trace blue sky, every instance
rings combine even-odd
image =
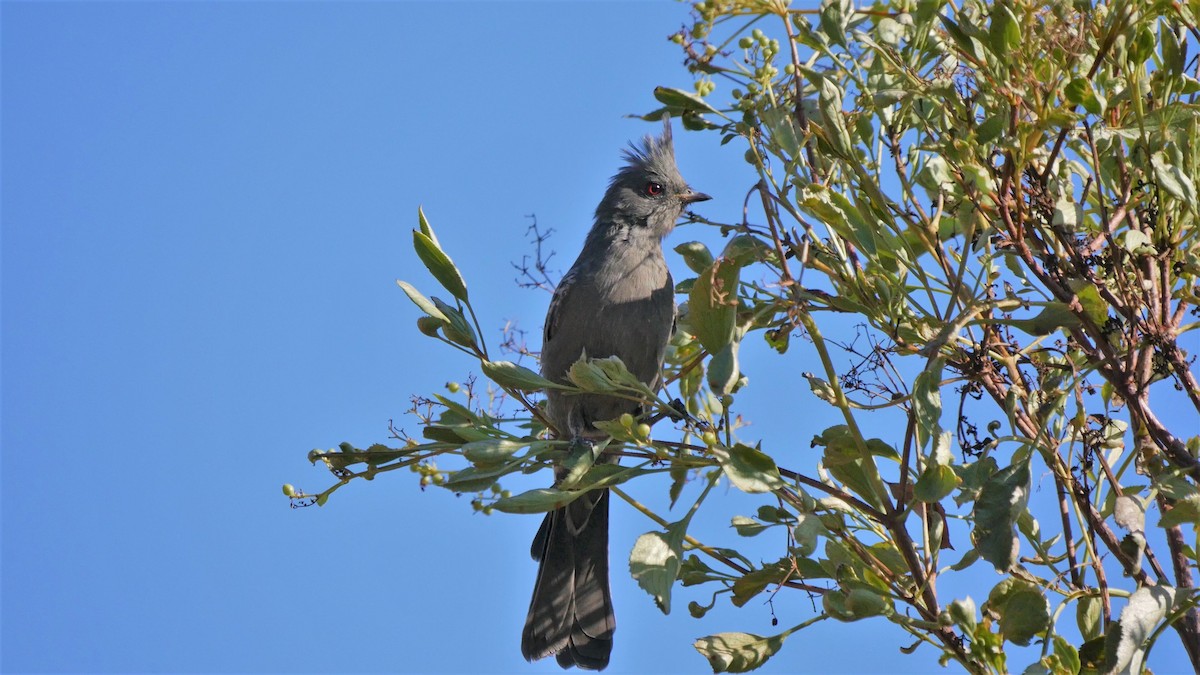
[[[625,142],[657,128],[624,115],[654,109],[654,86],[691,87],[677,47],[665,38],[688,20],[686,5],[671,3],[4,3],[0,8],[2,39],[2,512],[2,662],[4,672],[559,672],[552,660],[528,665],[517,647],[536,567],[527,556],[537,517],[472,515],[467,498],[418,489],[416,475],[395,473],[344,489],[326,507],[293,511],[279,490],[284,481],[317,492],[332,480],[304,459],[308,449],[386,441],[389,419],[417,434],[408,399],[469,376],[474,365],[415,331],[416,310],[393,283],[397,277],[434,289],[408,243],[420,203],[468,280],[486,331],[513,319],[536,336],[549,297],[516,287],[511,263],[527,253],[528,213],[554,232],[559,270],[570,264]],[[704,672],[708,667],[690,645],[696,637],[731,629],[770,634],[813,615],[813,600],[796,593],[778,595],[773,608],[755,601],[738,611],[724,601],[701,622],[687,616],[686,601],[708,597],[681,591],[667,618],[624,572],[627,550],[652,523],[618,503],[613,513],[613,578],[619,629],[610,672]],[[849,625],[827,622],[794,636],[763,672],[926,672],[938,668],[932,649],[898,655],[912,641],[883,622]],[[676,129],[682,175],[715,198],[702,212],[733,221],[754,178],[737,147]],[[759,418],[749,438],[791,439],[796,465],[804,463],[810,436],[829,424],[794,367],[745,396],[766,407],[800,385],[808,412]],[[727,490],[702,515],[701,537],[738,546],[727,519],[758,504]],[[694,227],[678,230],[671,242],[719,239]]]

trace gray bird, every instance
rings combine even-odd
[[[623,154],[627,164],[613,177],[599,206],[580,255],[557,287],[545,320],[541,368],[544,377],[566,384],[569,367],[585,353],[590,358],[619,357],[631,373],[652,388],[658,385],[665,349],[674,327],[675,309],[672,278],[663,257],[662,242],[689,204],[710,199],[708,195],[691,190],[679,173],[675,162],[669,115],[663,115],[663,135],[657,139],[649,137]],[[588,493],[546,516],[532,544],[531,555],[540,565],[522,637],[522,654],[530,662],[555,653],[560,666],[600,670],[608,665],[615,628],[608,569],[608,520],[609,494],[607,489]],[[560,437],[581,444],[605,437],[593,423],[640,412],[638,405],[625,399],[599,395],[572,395],[547,391],[547,413]]]

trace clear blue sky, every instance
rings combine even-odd
[[[432,288],[408,244],[420,203],[468,279],[487,330],[513,318],[536,335],[549,296],[516,288],[511,263],[530,250],[523,237],[529,213],[554,230],[560,270],[572,259],[625,142],[655,129],[624,114],[652,110],[654,86],[691,87],[677,47],[665,38],[687,21],[687,6],[673,3],[4,3],[0,8],[2,32],[2,515],[2,662],[4,672],[559,672],[552,660],[526,665],[517,647],[535,569],[527,554],[537,517],[473,515],[467,501],[440,490],[420,493],[415,475],[395,473],[344,489],[324,508],[292,511],[279,489],[284,481],[317,492],[332,480],[304,459],[309,448],[385,441],[389,419],[417,434],[407,400],[472,373],[473,364],[415,332],[416,311],[393,283],[398,277]],[[690,644],[698,636],[732,629],[770,634],[813,615],[813,600],[792,591],[775,597],[779,628],[770,626],[771,608],[757,601],[737,611],[724,600],[703,622],[687,616],[686,601],[708,597],[681,591],[666,618],[624,572],[629,547],[652,523],[614,501],[613,566],[619,629],[610,672],[704,672],[708,667]],[[898,655],[912,641],[883,621],[848,625],[829,622],[794,636],[763,672],[926,672],[937,669],[934,650]],[[738,148],[676,131],[680,169],[693,186],[715,196],[703,212],[733,221],[752,178]],[[794,399],[780,420],[758,419],[754,437],[772,438],[803,465],[811,435],[828,424],[805,388],[804,432],[795,434]],[[736,546],[727,517],[753,510],[755,503],[731,491],[717,497],[700,536]],[[766,403],[796,387],[802,367],[765,377],[754,395]],[[682,230],[672,240],[717,240],[712,232]]]

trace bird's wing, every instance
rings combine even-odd
[[[578,277],[577,271],[573,268],[563,276],[556,288],[548,310],[544,326],[543,344],[548,343],[557,331],[561,311],[568,301],[567,299]]]

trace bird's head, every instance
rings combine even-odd
[[[669,233],[684,210],[692,203],[711,199],[708,195],[692,190],[680,175],[675,160],[669,115],[663,114],[663,134],[660,138],[646,137],[640,144],[632,144],[624,154],[626,163],[611,180],[608,190],[596,211],[597,225],[609,223],[621,227],[627,227],[660,238]]]

